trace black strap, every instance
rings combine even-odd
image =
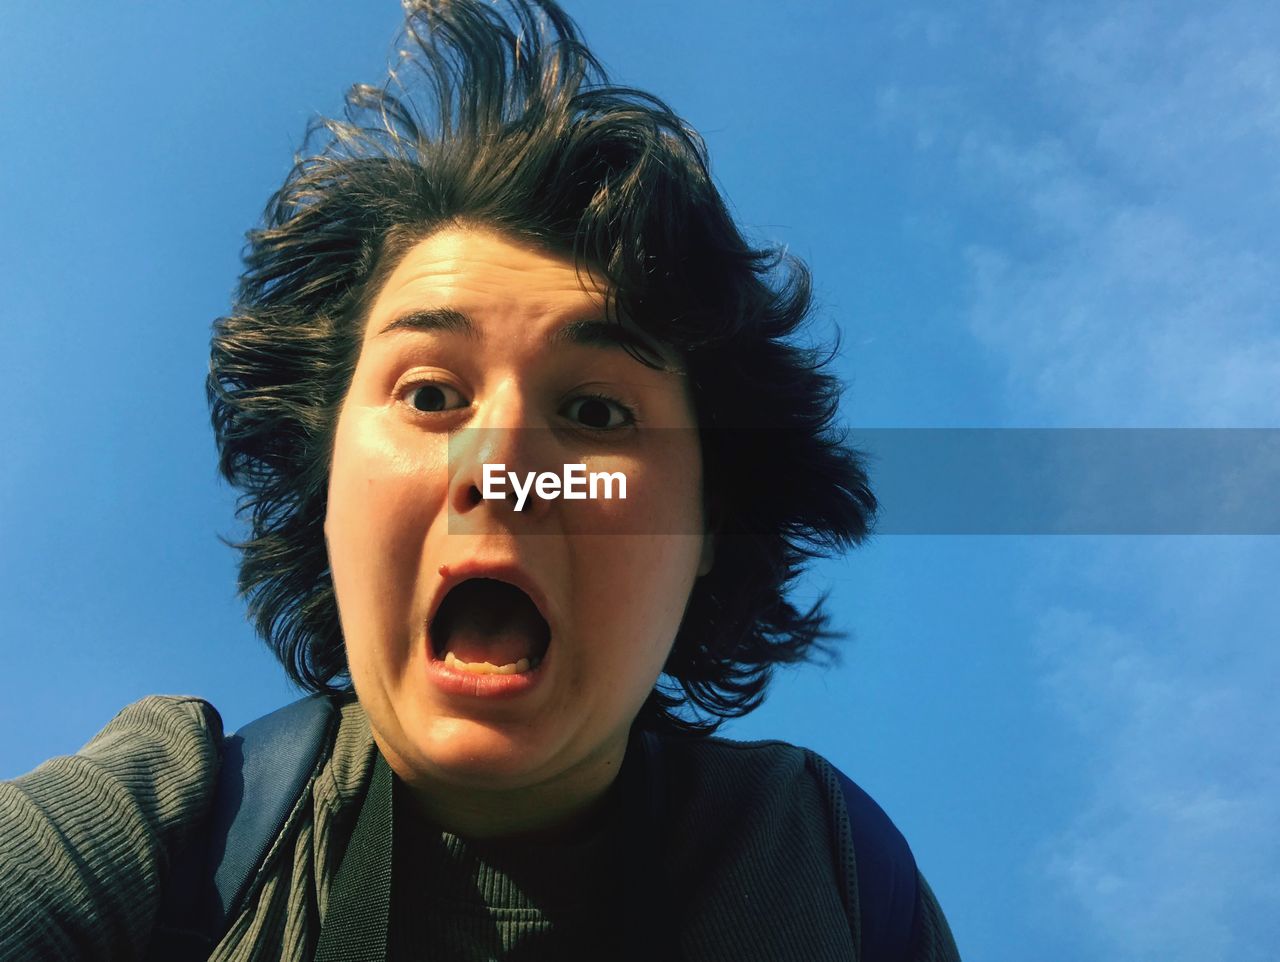
[[[314,962],[379,962],[386,960],[394,844],[393,805],[393,775],[379,751],[376,756],[372,779],[354,829],[330,890],[326,917],[323,924]]]

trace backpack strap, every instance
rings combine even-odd
[[[177,853],[170,865],[169,878],[148,958],[168,962],[205,959],[247,902],[258,870],[305,789],[318,770],[338,720],[337,707],[329,696],[312,694],[250,723],[224,740],[217,789],[203,842]],[[875,800],[834,766],[848,815],[855,858],[860,922],[860,962],[902,962],[907,959],[918,896],[916,862],[905,839]],[[649,818],[660,822],[664,796],[662,747],[659,738],[646,735],[641,740],[648,785],[644,803]]]
[[[908,959],[918,897],[917,866],[906,840],[884,811],[869,795],[835,766],[830,766],[838,779],[848,814],[853,846],[859,906],[860,949],[859,962],[904,962]]]
[[[223,741],[218,781],[206,831],[190,848],[179,852],[171,862],[166,890],[148,958],[170,962],[206,958],[246,903],[257,872],[309,782],[318,770],[339,717],[332,698],[316,693],[251,722]]]

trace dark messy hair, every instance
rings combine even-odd
[[[787,597],[807,561],[861,541],[876,507],[860,458],[834,427],[840,385],[824,370],[829,357],[793,338],[810,309],[810,278],[803,264],[778,249],[751,247],[736,227],[711,179],[704,143],[664,102],[644,92],[612,85],[567,15],[548,0],[508,0],[504,7],[475,0],[421,0],[408,4],[402,59],[382,89],[359,84],[348,92],[344,117],[314,120],[294,167],[266,207],[263,226],[249,233],[233,311],[214,325],[207,390],[223,476],[242,491],[237,512],[252,529],[240,549],[239,585],[254,623],[296,683],[311,691],[343,691],[351,687],[323,531],[335,422],[351,380],[371,299],[408,247],[442,227],[467,222],[511,233],[572,255],[574,262],[606,280],[615,320],[624,316],[682,356],[693,395],[704,461],[704,498],[718,538],[714,567],[696,583],[661,679],[641,710],[642,726],[702,734],[759,706],[774,666],[828,651],[832,634],[821,601],[802,612]]]

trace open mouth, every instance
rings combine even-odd
[[[452,669],[477,674],[517,674],[535,670],[544,658],[550,642],[550,628],[531,598],[519,587],[492,578],[473,578],[461,582],[452,588],[442,601],[428,628],[433,655]]]

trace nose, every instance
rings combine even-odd
[[[513,471],[522,482],[530,472],[560,471],[560,463],[550,464],[554,457],[551,431],[538,421],[533,409],[518,384],[509,383],[487,398],[477,416],[466,426],[450,436],[448,449],[449,503],[451,515],[466,516],[486,510],[515,515],[518,498],[509,477]],[[533,520],[545,515],[550,508],[549,502],[537,496],[536,487],[529,487],[518,515]],[[486,498],[486,464],[491,478],[501,480],[502,484],[490,484],[489,490],[501,498]]]

